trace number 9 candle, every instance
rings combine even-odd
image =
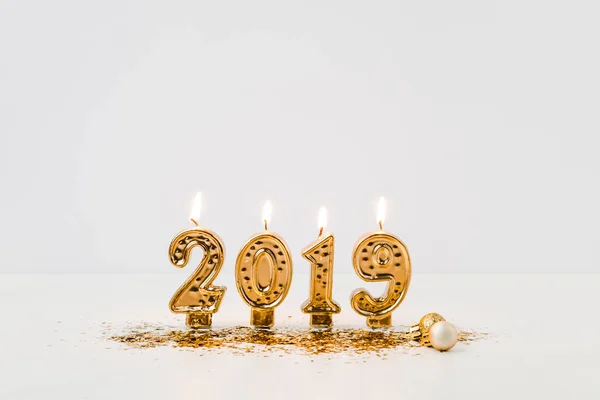
[[[310,314],[310,325],[319,328],[328,328],[333,325],[332,314],[340,313],[341,308],[332,298],[334,254],[334,236],[330,233],[322,234],[326,223],[327,215],[325,207],[321,207],[319,211],[318,223],[319,227],[319,235],[317,239],[303,250],[302,256],[311,263],[310,290],[310,297],[302,306],[302,312]]]
[[[404,244],[394,235],[383,230],[383,223],[385,215],[385,200],[382,196],[379,201],[377,218],[380,230],[363,235],[357,242],[353,251],[353,265],[356,272],[361,279],[368,282],[388,282],[387,290],[382,297],[374,298],[364,289],[356,289],[351,296],[351,306],[359,314],[366,317],[366,324],[372,328],[381,328],[390,327],[392,323],[392,313],[401,303],[406,295],[411,277],[411,266],[408,251]]]
[[[212,314],[217,312],[226,290],[224,286],[213,286],[212,283],[220,271],[224,261],[225,252],[222,240],[214,233],[206,229],[199,228],[197,221],[199,217],[201,194],[197,192],[191,212],[190,219],[196,227],[182,232],[173,239],[169,247],[169,255],[171,263],[178,268],[184,268],[189,261],[191,250],[196,247],[201,247],[204,252],[204,256],[195,271],[177,291],[172,298],[169,305],[172,312],[186,314],[186,325],[192,328],[210,328],[212,321]]]
[[[236,286],[242,298],[251,308],[250,325],[259,328],[271,328],[274,324],[274,310],[285,298],[291,285],[292,273],[292,260],[289,249],[283,239],[278,235],[267,230],[273,208],[268,201],[263,208],[263,219],[265,231],[252,236],[242,248],[237,256],[235,273],[236,277]]]

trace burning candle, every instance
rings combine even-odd
[[[251,308],[250,325],[259,328],[271,328],[274,324],[274,309],[286,298],[292,279],[292,259],[287,245],[280,236],[268,230],[272,209],[271,203],[267,202],[263,209],[264,232],[259,233],[251,237],[239,252],[236,262],[236,282],[237,288],[242,298]]]
[[[196,247],[201,247],[204,253],[202,260],[194,272],[176,292],[172,298],[169,305],[172,312],[186,314],[186,325],[192,328],[210,328],[212,321],[212,315],[217,312],[226,290],[224,286],[213,286],[212,283],[219,273],[224,261],[225,251],[222,240],[213,232],[199,227],[197,222],[199,218],[201,201],[201,193],[197,193],[192,208],[190,220],[196,227],[180,233],[173,239],[169,247],[169,255],[171,263],[178,268],[184,268],[189,261],[191,250]]]
[[[381,196],[378,206],[377,220],[379,225],[379,231],[368,233],[360,238],[355,245],[353,253],[353,265],[356,272],[361,279],[368,282],[388,282],[387,289],[383,296],[375,298],[370,295],[366,289],[356,289],[351,296],[351,306],[359,314],[366,317],[366,322],[369,327],[374,328],[390,327],[392,323],[392,313],[401,303],[406,295],[411,277],[411,266],[408,251],[404,244],[394,235],[383,230],[383,224],[385,216],[385,199]]]
[[[302,306],[302,312],[310,314],[310,325],[319,328],[330,328],[333,324],[332,314],[340,313],[341,308],[332,298],[334,255],[334,236],[330,233],[322,233],[327,223],[327,213],[325,207],[320,207],[318,219],[319,233],[318,238],[303,250],[302,256],[311,263],[310,292],[309,298]]]

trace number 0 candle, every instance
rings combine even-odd
[[[237,288],[242,298],[251,308],[251,314],[250,325],[259,328],[271,328],[274,324],[274,310],[285,298],[291,285],[292,273],[292,259],[287,245],[280,236],[267,230],[272,210],[271,204],[267,202],[263,209],[264,232],[252,236],[239,252],[236,262],[236,282]]]
[[[356,289],[351,297],[351,306],[359,314],[366,317],[366,322],[369,327],[374,328],[390,327],[392,323],[392,313],[401,303],[406,295],[411,277],[411,266],[408,251],[404,244],[395,236],[383,230],[383,223],[385,215],[385,200],[382,196],[379,201],[378,208],[378,218],[379,230],[365,235],[358,240],[353,252],[353,265],[356,272],[361,279],[368,282],[388,282],[387,290],[382,297],[374,298],[364,289]]]
[[[212,323],[212,314],[217,312],[226,290],[224,286],[213,286],[212,283],[220,271],[224,261],[225,250],[221,239],[214,233],[206,229],[199,228],[197,221],[199,217],[201,194],[198,193],[194,201],[190,218],[196,227],[182,232],[173,239],[169,248],[169,255],[171,263],[175,266],[181,268],[185,267],[189,261],[191,250],[196,247],[201,247],[204,252],[204,256],[195,271],[177,291],[170,301],[170,308],[173,313],[186,313],[186,325],[192,328],[209,328]]]
[[[321,207],[318,218],[319,232],[318,238],[303,250],[302,256],[311,263],[310,292],[310,297],[302,306],[302,312],[310,314],[310,325],[319,328],[327,328],[333,326],[332,314],[336,314],[340,312],[341,308],[332,298],[334,255],[334,236],[330,233],[322,233],[326,224],[327,216],[325,207]]]

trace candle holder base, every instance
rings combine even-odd
[[[186,324],[189,328],[196,329],[207,329],[211,328],[212,322],[212,313],[196,313],[192,312],[186,314]]]
[[[271,328],[274,324],[274,310],[270,309],[268,310],[256,308],[251,308],[251,315],[250,324],[256,328],[261,328],[266,329]]]
[[[310,325],[315,328],[329,328],[333,326],[333,320],[331,312],[326,314],[311,314],[310,317]]]
[[[367,326],[373,329],[382,328],[387,328],[391,327],[392,323],[392,317],[391,313],[388,313],[381,316],[379,316],[367,317],[367,321],[366,322]]]

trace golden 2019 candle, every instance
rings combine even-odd
[[[408,289],[411,277],[411,265],[407,248],[396,236],[383,230],[383,222],[385,215],[385,200],[382,196],[379,201],[378,210],[378,217],[379,231],[368,233],[360,238],[355,245],[352,258],[355,271],[360,278],[368,282],[387,282],[387,289],[383,296],[375,298],[365,289],[356,289],[351,296],[351,306],[359,314],[366,317],[366,322],[369,327],[374,328],[390,327],[392,323],[392,313],[401,303],[405,297]]]
[[[196,227],[182,232],[175,236],[169,247],[169,257],[172,264],[179,268],[185,267],[189,260],[192,249],[199,247],[205,252],[202,260],[193,273],[176,292],[169,303],[170,308],[172,312],[186,314],[186,325],[192,328],[210,328],[212,321],[212,315],[217,312],[226,290],[225,286],[216,286],[212,284],[222,267],[225,257],[225,250],[222,240],[212,231],[199,227],[197,221],[199,217],[201,194],[197,193],[192,209],[190,219]]]
[[[332,314],[340,313],[341,308],[332,298],[334,255],[334,236],[330,233],[323,233],[327,218],[326,209],[321,207],[318,220],[319,230],[319,234],[318,238],[303,250],[302,255],[311,264],[310,285],[310,293],[309,298],[302,306],[301,311],[310,315],[310,326],[318,328],[330,328],[333,324]]]
[[[237,289],[243,299],[251,308],[250,325],[259,328],[271,328],[274,324],[274,310],[286,297],[290,287],[292,278],[292,260],[288,246],[280,236],[268,230],[268,224],[270,220],[272,209],[270,202],[267,202],[263,210],[264,231],[251,237],[238,253],[235,272]]]

